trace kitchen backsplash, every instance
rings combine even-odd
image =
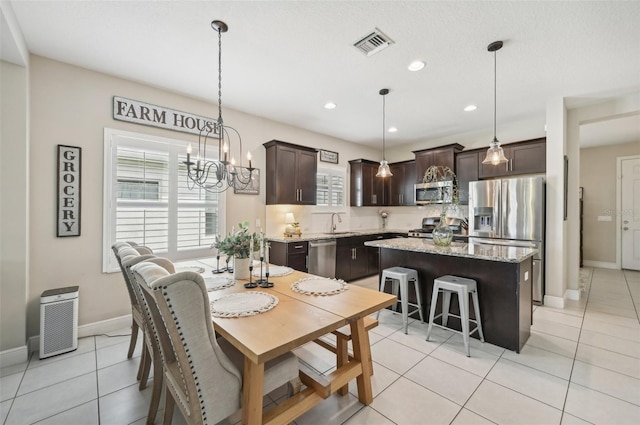
[[[283,234],[285,227],[284,218],[286,213],[293,213],[295,220],[299,223],[303,233],[321,233],[330,232],[332,212],[337,212],[343,222],[335,218],[336,230],[340,231],[382,228],[382,219],[379,212],[385,210],[388,214],[386,227],[390,229],[407,230],[419,227],[424,216],[438,216],[441,210],[441,206],[389,207],[352,207],[328,209],[311,206],[283,205],[267,205],[266,210],[266,229],[268,235]],[[464,205],[459,207],[462,217],[468,217],[468,207]]]

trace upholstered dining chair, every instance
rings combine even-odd
[[[153,364],[153,382],[152,393],[147,416],[146,424],[150,425],[154,424],[160,402],[163,385],[164,367],[164,361],[162,357],[158,335],[151,317],[150,310],[138,284],[136,279],[132,275],[131,267],[136,264],[145,261],[153,263],[163,267],[169,273],[175,273],[175,269],[173,264],[169,259],[147,255],[143,256],[132,255],[129,251],[129,255],[122,256],[122,263],[134,291],[138,304],[143,312],[144,324],[144,332],[146,351],[147,355],[141,359],[141,368],[143,368],[143,375],[140,382],[148,380],[150,365]],[[126,251],[127,247],[121,250]],[[144,389],[141,385],[140,390]]]
[[[127,242],[118,242],[112,245],[112,249],[114,253],[122,273],[129,296],[131,304],[132,316],[131,335],[127,358],[131,358],[135,350],[138,334],[138,330],[142,328],[144,321],[143,322],[142,312],[139,306],[128,275],[122,264],[122,255],[141,256],[139,252]],[[138,374],[138,379],[140,379],[140,370]]]
[[[223,338],[216,339],[210,311],[209,300],[203,278],[200,274],[188,271],[171,275],[158,265],[147,262],[141,262],[132,267],[133,274],[150,308],[153,321],[158,332],[165,370],[165,408],[163,424],[167,425],[171,423],[174,408],[176,403],[188,424],[215,424],[233,414],[241,407],[242,391],[242,369],[235,365],[244,363],[244,356]],[[263,392],[266,394],[287,383],[297,382],[299,373],[298,358],[290,352],[266,363]]]

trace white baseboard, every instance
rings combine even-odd
[[[127,315],[92,323],[78,326],[78,338],[109,333],[125,328],[130,327],[132,322],[132,318],[131,313]],[[28,342],[29,352],[39,351],[39,335],[36,336],[30,337]]]
[[[28,349],[27,345],[26,345],[0,352],[0,367],[5,367],[19,364],[27,362],[28,358]]]
[[[78,338],[87,336],[104,334],[125,328],[131,327],[132,319],[131,313],[127,315],[88,324],[79,326],[78,329]]]
[[[563,309],[564,307],[564,298],[562,297],[552,296],[548,295],[544,295],[544,303],[543,301],[544,306],[555,308]]]
[[[589,267],[601,268],[610,269],[614,269],[618,270],[620,269],[615,262],[604,262],[600,261],[584,260],[583,263],[584,266]]]
[[[581,299],[582,290],[578,289],[567,289],[565,293],[565,298],[571,300],[575,300],[577,301]]]

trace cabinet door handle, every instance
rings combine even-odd
[[[303,198],[303,189],[299,189],[300,193],[300,196],[299,201],[302,202]]]
[[[303,247],[303,245],[298,245],[293,247],[295,248],[293,249],[302,249]]]

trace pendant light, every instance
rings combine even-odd
[[[385,101],[385,96],[389,93],[389,89],[384,88],[379,91],[379,94],[382,95],[383,102],[382,115],[382,139],[383,143],[382,156],[382,160],[380,163],[376,177],[383,177],[392,176],[388,163],[385,159],[385,135],[386,131],[385,120],[386,116],[385,115],[386,106]]]
[[[497,85],[497,77],[496,52],[503,47],[503,41],[495,41],[488,45],[487,51],[494,53],[494,137],[487,152],[486,158],[481,163],[495,165],[506,163],[508,160],[504,155],[504,151],[499,142],[496,136],[496,117],[497,103],[496,99]]]

